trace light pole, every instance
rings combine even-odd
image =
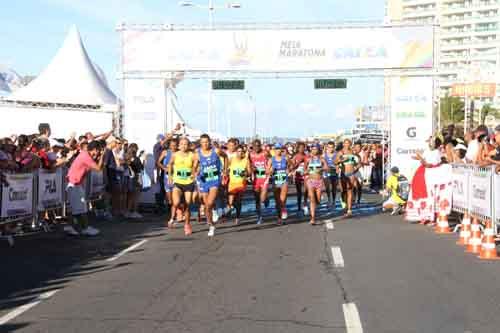
[[[237,3],[226,3],[225,5],[219,6],[214,5],[214,0],[208,0],[208,5],[202,5],[195,3],[191,1],[180,1],[178,6],[185,7],[190,7],[208,10],[209,14],[209,29],[213,31],[214,25],[214,11],[220,9],[237,9],[241,8],[241,4]],[[212,133],[213,122],[216,118],[216,115],[213,114],[213,102],[212,85],[212,81],[213,80],[209,79],[208,84],[208,116],[207,131]]]
[[[257,117],[256,102],[255,98],[250,94],[248,90],[245,90],[249,98],[249,100],[252,104],[253,110],[253,138],[255,139],[257,135]]]

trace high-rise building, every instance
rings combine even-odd
[[[386,0],[386,23],[434,24],[436,28],[436,39],[435,52],[438,52],[436,65],[439,72],[438,86],[440,96],[450,92],[452,85],[479,82],[500,84],[500,0]],[[497,107],[500,107],[500,91],[497,87],[495,97],[491,98],[487,97],[479,98],[476,104],[490,103]]]

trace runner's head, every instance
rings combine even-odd
[[[244,147],[242,145],[238,145],[235,150],[236,152],[236,156],[240,159],[244,159],[246,155],[245,155],[246,153]]]
[[[326,149],[329,154],[332,154],[335,150],[335,143],[332,141],[331,141],[327,143]]]
[[[306,146],[304,142],[298,142],[297,145],[297,152],[300,153],[304,154]]]
[[[190,142],[188,138],[184,137],[180,139],[179,144],[179,150],[182,152],[187,152],[189,148],[190,144]]]
[[[311,154],[314,156],[318,156],[321,152],[321,148],[320,144],[313,144],[311,147]]]
[[[282,144],[278,143],[277,143],[274,145],[275,155],[280,157],[282,154],[282,152],[284,148]]]
[[[346,149],[350,149],[352,145],[352,141],[349,139],[345,139],[343,142],[343,148]]]
[[[200,148],[205,151],[210,149],[211,140],[208,134],[202,134],[200,137]]]
[[[239,144],[238,139],[234,138],[230,138],[228,141],[227,146],[228,151],[230,152],[234,152]]]
[[[176,139],[170,139],[168,145],[168,149],[169,149],[173,152],[177,151],[178,149],[178,140]]]
[[[262,144],[260,140],[259,139],[255,139],[257,140],[254,140],[252,145],[253,149],[256,153],[260,153],[262,150]]]

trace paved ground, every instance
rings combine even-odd
[[[322,209],[322,225],[313,227],[291,215],[288,226],[275,226],[270,215],[264,225],[256,227],[253,216],[247,216],[242,226],[220,225],[214,239],[206,239],[207,226],[196,226],[194,236],[185,238],[180,228],[167,234],[159,218],[147,218],[141,223],[100,224],[104,235],[92,240],[70,239],[58,234],[18,241],[13,249],[1,244],[2,270],[0,292],[0,332],[288,332],[500,332],[500,291],[500,262],[481,262],[455,244],[456,236],[438,236],[427,227],[404,223],[401,218],[382,215],[374,205],[373,198],[368,198],[352,220],[342,220]],[[120,252],[137,243],[135,248],[125,254]]]

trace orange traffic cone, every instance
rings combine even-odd
[[[484,235],[480,252],[478,258],[486,260],[496,260],[500,259],[497,254],[496,246],[495,241],[495,233],[492,221],[487,219],[486,226],[484,230]]]
[[[447,234],[451,233],[450,226],[449,228],[448,218],[446,214],[444,213],[440,213],[438,218],[438,222],[436,227],[435,229],[435,233],[440,234]]]
[[[468,241],[471,236],[470,225],[471,227],[471,221],[469,216],[468,213],[465,213],[461,224],[461,228],[459,236],[459,239],[456,244],[464,246],[467,245]]]
[[[471,227],[471,236],[468,241],[466,249],[466,252],[471,253],[479,253],[479,252],[481,248],[481,233],[480,224],[478,218],[474,217],[473,220]]]

